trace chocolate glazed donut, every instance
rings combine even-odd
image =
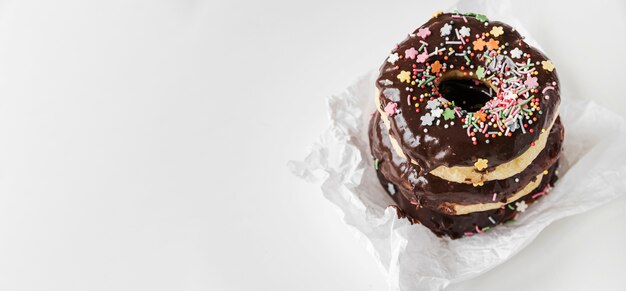
[[[415,223],[421,223],[439,235],[447,235],[453,238],[480,233],[514,216],[548,191],[554,181],[564,135],[563,127],[558,117],[560,98],[558,78],[553,64],[543,54],[527,44],[515,29],[501,22],[489,21],[485,16],[476,14],[438,13],[395,48],[382,66],[377,81],[376,103],[378,110],[370,123],[370,143],[380,181],[397,204],[400,213]]]

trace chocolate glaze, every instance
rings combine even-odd
[[[509,161],[528,149],[539,136],[542,129],[548,129],[557,114],[560,98],[557,70],[549,71],[537,68],[538,95],[548,99],[541,98],[540,107],[543,114],[534,114],[539,119],[528,127],[534,131],[522,134],[519,130],[509,137],[504,136],[492,139],[488,144],[479,139],[477,145],[473,145],[463,125],[459,120],[449,127],[421,125],[420,119],[427,111],[416,112],[414,107],[405,101],[409,87],[413,89],[412,96],[418,96],[423,93],[431,93],[431,87],[424,88],[399,82],[398,75],[402,71],[422,70],[426,68],[426,63],[419,63],[412,59],[402,57],[407,49],[421,47],[423,39],[417,35],[419,28],[391,52],[397,52],[401,58],[393,63],[386,61],[380,69],[380,75],[377,82],[382,109],[391,101],[397,102],[399,112],[390,117],[392,135],[399,143],[404,153],[419,165],[422,175],[441,165],[451,166],[459,165],[470,166],[479,158],[488,159],[490,168]],[[515,47],[530,55],[530,60],[540,68],[539,64],[547,59],[543,54],[527,44],[519,33],[505,23],[490,20],[487,25],[474,17],[456,18],[450,13],[440,15],[431,19],[420,28],[429,28],[432,34],[426,38],[428,52],[432,52],[447,41],[439,32],[445,24],[451,24],[454,30],[464,26],[471,29],[471,34],[468,38],[470,42],[476,39],[475,34],[486,33],[494,26],[502,26],[505,33],[497,38],[501,44],[509,43],[507,49]],[[449,57],[446,61],[444,58],[447,54],[429,56],[427,62],[432,63],[438,60],[456,68],[467,65],[464,57]],[[468,56],[473,66],[484,64],[479,51],[473,56]],[[400,96],[391,94],[384,94],[387,88],[401,93]],[[466,70],[475,74],[475,68]],[[440,81],[439,77],[434,80],[435,85]],[[554,89],[543,91],[551,85]]]
[[[492,228],[499,224],[515,218],[518,212],[516,209],[515,202],[511,203],[511,208],[507,207],[503,207],[496,209],[462,215],[455,215],[445,214],[426,207],[418,207],[410,200],[406,196],[396,192],[393,195],[389,190],[388,184],[393,184],[384,177],[381,172],[377,172],[380,182],[397,205],[391,205],[396,208],[399,218],[407,218],[410,222],[415,224],[419,223],[425,226],[438,236],[448,236],[453,239],[463,237],[466,233],[477,234],[477,228],[482,230],[486,227]],[[557,179],[555,171],[558,167],[558,163],[549,168],[549,173],[543,177],[538,189],[520,198],[517,202],[524,201],[528,206],[544,196],[532,197],[548,185],[553,186]]]
[[[399,188],[406,195],[409,200],[417,201],[422,206],[435,209],[440,212],[449,213],[454,212],[445,205],[450,202],[462,205],[493,202],[493,194],[497,193],[497,201],[504,202],[531,182],[535,180],[538,175],[555,164],[560,156],[564,130],[558,117],[550,132],[546,146],[527,168],[521,172],[506,179],[489,181],[485,182],[483,186],[475,187],[471,184],[457,183],[448,181],[431,174],[420,175],[419,166],[413,164],[403,157],[399,156],[391,147],[385,124],[381,120],[380,116],[377,112],[370,122],[369,132],[370,146],[373,158],[379,160],[378,166],[380,174]]]

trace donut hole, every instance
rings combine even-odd
[[[442,79],[438,86],[438,90],[442,97],[455,104],[456,106],[461,108],[470,112],[475,112],[481,109],[488,101],[492,99],[495,93],[492,88],[483,82],[476,79],[453,77]]]

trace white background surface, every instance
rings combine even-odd
[[[433,11],[446,8],[453,1],[207,1],[0,1],[0,290],[387,290],[385,279],[374,260],[356,240],[318,189],[289,174],[285,162],[305,156],[305,149],[327,125],[324,97],[339,91],[364,72],[379,65],[393,45],[430,16]],[[480,277],[453,287],[457,290],[612,290],[624,287],[626,264],[626,198],[584,214],[565,219],[547,228],[531,245],[507,263]],[[558,66],[561,81],[577,88],[567,98],[590,98],[625,115],[625,68],[626,3],[619,1],[532,1],[515,2],[520,18]]]

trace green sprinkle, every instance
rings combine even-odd
[[[514,210],[516,209],[512,207],[511,204],[508,204],[507,207],[512,210]]]
[[[422,44],[418,49],[418,51],[420,51],[424,48],[425,44]]]
[[[476,71],[476,75],[479,80],[481,80],[485,77],[484,72],[485,74],[485,68],[481,66],[478,66],[477,70]],[[466,58],[468,57],[466,56],[465,56]],[[469,63],[469,58],[468,61]]]
[[[483,22],[487,22],[488,20],[488,19],[485,15],[479,14],[475,14],[475,17],[478,21]]]
[[[486,226],[488,227],[485,227],[480,230],[485,231],[486,231],[490,229],[490,227]]]
[[[510,224],[516,222],[516,220],[514,219],[512,219],[507,221],[506,220],[505,224]]]
[[[519,107],[520,107],[531,101],[535,96],[531,96],[522,102],[516,105]]]
[[[471,62],[468,56],[466,55],[464,55],[464,57],[468,64]]]
[[[375,169],[378,170],[379,170],[379,160],[377,159],[375,159]]]

